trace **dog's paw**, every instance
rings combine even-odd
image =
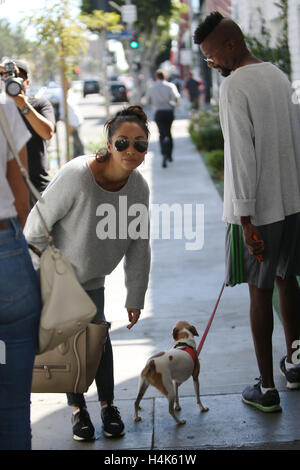
[[[201,412],[205,412],[209,411],[209,408],[205,407],[202,407],[201,410]]]
[[[143,419],[139,416],[138,416],[134,418],[135,422],[139,422]]]
[[[182,425],[186,424],[186,420],[182,419],[183,420],[178,420],[178,424],[181,425]]]

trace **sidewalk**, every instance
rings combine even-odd
[[[139,374],[151,354],[172,348],[171,332],[176,321],[184,319],[195,325],[201,338],[222,286],[224,275],[224,238],[225,226],[221,220],[222,202],[197,151],[189,140],[187,128],[188,120],[178,118],[173,125],[175,140],[174,162],[169,164],[167,169],[162,169],[155,125],[151,124],[151,141],[150,150],[141,171],[150,185],[152,204],[203,204],[204,208],[204,247],[199,251],[186,250],[185,243],[190,240],[152,240],[152,266],[150,282],[145,305],[140,321],[131,331],[127,330],[127,315],[124,307],[125,293],[122,263],[106,281],[106,318],[112,322],[111,338],[114,352],[115,374],[115,403],[120,409],[126,428],[126,433],[123,438],[111,440],[103,437],[95,386],[91,387],[87,395],[88,408],[97,433],[97,440],[92,443],[82,443],[72,440],[71,413],[63,394],[32,394],[32,416],[33,450],[105,450],[110,452],[120,450],[143,450],[147,451],[159,449],[193,450],[198,449],[300,449],[300,392],[288,392],[285,387],[285,380],[279,373],[279,361],[285,350],[284,336],[279,319],[275,314],[273,343],[275,382],[280,393],[283,413],[266,415],[243,404],[241,400],[241,391],[258,376],[249,323],[248,290],[245,285],[225,289],[214,321],[200,356],[200,390],[202,403],[210,408],[208,413],[200,413],[194,394],[192,379],[181,385],[179,390],[182,409],[180,416],[186,419],[186,425],[178,426],[168,412],[168,401],[155,388],[149,387],[141,404],[141,422],[135,423],[133,417],[133,407],[137,392]]]

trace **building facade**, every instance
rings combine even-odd
[[[282,25],[280,17],[280,11],[276,5],[276,0],[240,0],[202,0],[200,3],[200,20],[213,11],[219,11],[225,16],[230,17],[238,23],[245,34],[257,37],[260,33],[263,20],[266,28],[270,33],[270,45],[274,47],[281,30]],[[300,80],[300,0],[288,0],[288,36],[291,59],[291,80],[294,82]],[[218,91],[220,83],[222,79],[216,71],[212,71],[211,88],[211,92],[213,99],[218,100]],[[208,75],[206,64],[200,64],[201,75]]]

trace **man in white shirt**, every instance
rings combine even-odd
[[[292,103],[292,90],[289,82],[283,73],[272,64],[263,62],[251,54],[247,48],[242,32],[236,23],[214,11],[198,26],[194,36],[194,42],[199,44],[209,66],[215,68],[225,77],[220,90],[220,119],[224,137],[224,207],[223,218],[228,224],[226,243],[226,285],[233,285],[244,282],[249,284],[251,325],[257,360],[261,378],[257,384],[246,388],[243,393],[243,401],[265,412],[281,411],[279,395],[275,387],[273,375],[272,344],[273,318],[272,297],[275,281],[278,289],[286,341],[287,355],[281,360],[280,368],[287,380],[287,388],[300,388],[300,368],[295,360],[295,353],[300,335],[300,292],[296,277],[300,272],[300,126],[299,107]]]
[[[146,92],[146,102],[152,105],[154,112],[154,118],[159,130],[160,146],[163,159],[162,167],[167,168],[167,161],[172,161],[173,141],[171,132],[171,128],[174,118],[174,109],[179,103],[180,95],[175,85],[167,81],[164,72],[161,70],[157,70],[155,77],[156,83]]]

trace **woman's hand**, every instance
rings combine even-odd
[[[138,322],[141,312],[141,309],[127,308],[128,316],[130,323],[131,324],[127,325],[127,328],[130,329]]]

